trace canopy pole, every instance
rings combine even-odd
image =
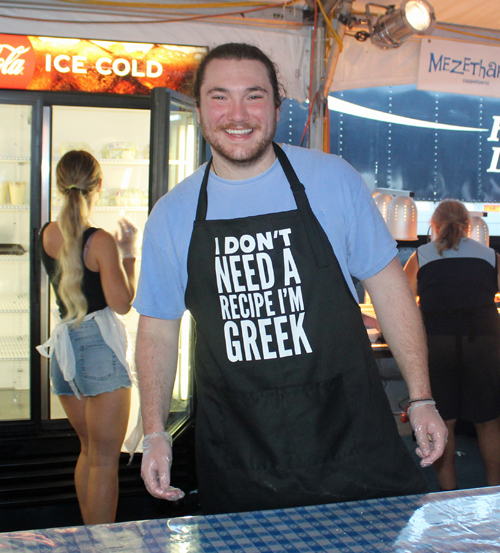
[[[318,90],[317,94],[311,123],[309,148],[319,149],[328,153],[330,148],[329,137],[328,95],[338,61],[341,50],[341,45],[345,35],[346,25],[340,21],[348,22],[351,13],[353,0],[343,0],[335,22],[335,30],[340,40],[340,45],[336,40],[332,40],[332,44],[326,65],[324,67],[324,54],[326,45],[325,40],[325,26],[321,26],[321,32],[317,32],[317,39],[316,50],[318,53],[316,57],[321,59],[315,59],[314,83],[313,90]],[[314,101],[311,97],[309,101]]]

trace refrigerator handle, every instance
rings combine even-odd
[[[31,239],[30,250],[32,255],[31,264],[30,262],[31,270],[30,281],[34,286],[38,287],[40,280],[40,268],[41,262],[39,254],[39,250],[40,246],[39,242],[40,238],[39,233],[39,229],[35,228],[32,228],[32,235]],[[33,296],[32,301],[31,311],[35,310],[38,314],[39,305],[33,305],[34,301],[34,297]]]
[[[168,191],[169,144],[170,142],[170,113],[171,95],[169,89],[165,88],[153,88],[151,95],[151,114],[150,137],[150,157],[149,180],[149,212],[158,199]]]

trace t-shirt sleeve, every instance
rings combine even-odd
[[[136,297],[133,304],[135,309],[142,315],[162,319],[174,320],[180,318],[186,309],[184,301],[184,291],[182,283],[181,267],[176,255],[166,221],[166,216],[161,210],[153,211],[146,224],[143,243],[141,268]]]
[[[349,210],[351,215],[347,220],[347,260],[350,274],[360,280],[364,280],[380,272],[397,254],[397,244],[393,238],[381,214],[371,196],[370,190],[358,173],[357,184],[351,188],[351,206]]]

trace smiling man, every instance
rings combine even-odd
[[[197,390],[196,438],[197,472],[201,504],[204,514],[306,505],[425,492],[426,481],[401,440],[379,376],[357,301],[352,275],[362,281],[372,298],[382,329],[407,382],[412,402],[410,416],[423,466],[431,465],[443,452],[447,431],[433,404],[429,384],[423,328],[409,285],[397,258],[396,245],[358,172],[336,155],[273,143],[281,102],[281,90],[273,62],[255,46],[230,43],[214,48],[200,64],[194,85],[199,123],[214,157],[157,202],[146,225],[140,282],[135,307],[141,313],[137,342],[137,363],[145,434],[142,473],[147,489],[155,496],[176,501],[183,492],[170,486],[171,440],[165,430],[176,369],[180,318],[187,307],[196,322],[196,350],[195,371]]]

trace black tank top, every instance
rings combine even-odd
[[[420,307],[428,335],[455,335],[459,324],[461,329],[460,333],[466,335],[489,335],[500,336],[500,321],[494,299],[498,288],[497,254],[491,248],[487,248],[472,239],[462,239],[457,249],[447,250],[440,256],[433,242],[419,247],[418,251],[419,269],[417,275],[417,291],[420,298]]]
[[[82,285],[82,291],[87,301],[88,305],[87,314],[99,310],[104,309],[107,305],[101,283],[100,273],[89,270],[84,263],[84,271]],[[57,260],[49,256],[45,251],[43,247],[43,234],[46,228],[49,223],[46,223],[41,230],[40,234],[41,256],[43,264],[47,272],[54,291],[61,318],[66,316],[67,311],[58,294],[59,280],[57,273]],[[100,229],[92,227],[84,231],[82,242],[82,263],[83,261],[83,251],[87,242],[94,233]]]

